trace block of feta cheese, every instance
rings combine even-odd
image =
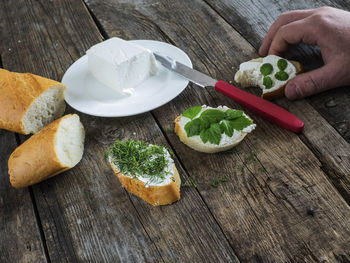
[[[123,94],[128,95],[133,94],[135,87],[144,81],[149,77],[156,74],[158,70],[157,64],[153,53],[149,50],[136,44],[124,40],[119,38],[114,37],[93,46],[86,52],[88,57],[88,68],[92,75],[99,81],[105,85]]]

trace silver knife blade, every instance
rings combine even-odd
[[[166,68],[178,74],[192,82],[202,87],[214,87],[217,81],[209,76],[189,67],[175,60],[168,56],[163,55],[156,52],[154,52],[154,55],[157,61],[158,61]]]

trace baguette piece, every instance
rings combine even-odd
[[[229,136],[222,131],[220,142],[217,144],[212,143],[209,141],[203,142],[200,135],[188,136],[185,127],[192,119],[186,117],[181,114],[175,120],[175,132],[178,136],[181,141],[188,146],[193,149],[200,152],[209,153],[215,153],[228,150],[237,145],[244,139],[246,135],[255,129],[256,125],[250,117],[243,112],[243,116],[250,120],[251,124],[240,131],[234,129],[232,136]],[[205,105],[203,105],[200,112],[194,116],[192,120],[196,119],[200,117],[201,113],[209,109],[215,109]],[[225,106],[218,106],[216,109],[220,111],[225,112],[230,109]]]
[[[65,109],[64,94],[65,86],[59,82],[29,73],[21,73],[11,72],[4,69],[0,69],[0,129],[4,129],[23,134],[35,133],[56,119],[63,115]]]
[[[84,148],[84,140],[85,134],[83,126],[79,119],[79,116],[75,114],[68,114],[56,120],[31,137],[18,147],[15,150],[10,156],[8,163],[8,172],[10,176],[10,182],[13,187],[18,188],[29,186],[49,178],[73,167],[81,160]]]
[[[121,157],[115,151],[109,150],[107,154],[109,163],[112,169],[124,188],[129,192],[139,197],[148,203],[154,206],[157,206],[170,204],[180,199],[180,191],[181,179],[174,163],[170,156],[169,152],[163,147],[166,161],[167,163],[163,171],[167,171],[164,175],[163,179],[156,178],[155,176],[147,174],[136,174],[138,173],[131,174],[127,172],[123,174],[120,170],[119,166],[121,163],[125,163],[125,158],[131,157],[136,163],[141,164],[136,170],[142,169],[143,163],[142,165],[141,154],[129,147],[127,152],[131,154],[123,155],[122,159],[118,159]],[[143,146],[139,146],[144,142],[137,142],[130,140],[126,142],[115,141],[118,143],[123,143],[124,145],[128,144],[145,149]],[[150,161],[156,160],[156,154],[147,159]],[[150,143],[148,147],[153,147]],[[161,146],[154,146],[159,147]]]
[[[111,162],[110,163],[111,167],[119,180],[125,189],[129,192],[139,197],[148,203],[154,206],[167,205],[179,200],[180,198],[180,190],[181,180],[175,165],[173,165],[173,174],[171,182],[169,184],[158,186],[156,185],[146,186],[145,182],[140,181],[136,178],[124,175],[118,171],[117,167]]]
[[[238,83],[243,87],[258,86],[262,89],[262,93],[261,97],[265,99],[271,100],[283,97],[284,95],[284,90],[289,80],[296,76],[298,74],[302,72],[302,66],[298,61],[287,60],[275,55],[268,55],[270,56],[257,58],[241,64],[239,69],[236,73],[234,79]],[[272,82],[272,87],[267,87],[264,83],[264,76],[261,72],[261,66],[266,63],[273,65],[273,70],[270,74],[266,75],[271,78]],[[284,80],[280,80],[276,79],[275,74],[280,71],[281,71],[278,67],[277,62],[281,59],[287,61],[287,67],[282,71],[288,73],[288,79]]]

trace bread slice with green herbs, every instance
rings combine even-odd
[[[173,160],[169,152],[165,147],[146,143],[142,141],[133,141],[135,140],[122,141],[116,140],[113,146],[107,152],[108,161],[117,177],[125,189],[131,193],[141,198],[145,201],[154,206],[165,205],[170,204],[180,199],[180,190],[181,180]]]
[[[239,68],[235,75],[234,80],[238,83],[240,83],[243,87],[256,86],[260,87],[262,90],[262,98],[271,100],[274,99],[279,98],[284,96],[284,90],[289,80],[293,78],[298,74],[302,72],[302,66],[299,62],[295,61],[288,60],[278,56],[274,55],[269,55],[269,56],[253,59],[247,62],[242,63]]]
[[[241,110],[237,110],[231,109],[225,106],[221,106],[214,108],[205,105],[192,107],[186,110],[179,116],[175,120],[175,132],[179,137],[182,142],[191,148],[200,152],[210,153],[214,153],[227,150],[235,146],[241,142],[247,134],[254,130],[256,126],[251,118]]]

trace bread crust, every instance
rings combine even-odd
[[[65,86],[59,82],[29,73],[21,73],[11,72],[4,69],[0,69],[0,129],[4,129],[23,134],[27,134],[24,129],[22,119],[24,115],[31,105],[44,91],[53,86],[57,86],[58,85],[65,89]]]
[[[180,198],[180,190],[181,180],[178,172],[174,163],[173,168],[174,174],[172,180],[169,185],[155,186],[150,186],[146,187],[144,182],[141,181],[136,178],[132,178],[124,175],[118,171],[115,165],[111,161],[110,163],[111,167],[119,180],[125,189],[129,192],[139,197],[148,203],[154,206],[167,205],[179,200]]]
[[[8,172],[10,176],[10,182],[13,187],[20,188],[28,186],[42,181],[69,169],[71,168],[61,164],[55,150],[55,137],[61,121],[66,118],[72,116],[72,114],[68,114],[56,120],[32,136],[22,144],[16,148],[9,158],[8,163]]]
[[[209,146],[203,143],[199,143],[195,141],[190,137],[187,136],[186,132],[183,128],[179,123],[180,119],[182,118],[182,114],[175,119],[175,134],[177,134],[180,140],[181,141],[188,146],[193,149],[200,152],[209,153],[215,153],[228,150],[233,147],[237,145],[244,139],[247,134],[248,133],[242,132],[241,131],[241,135],[235,141],[230,144],[224,146],[212,147],[214,146]]]

